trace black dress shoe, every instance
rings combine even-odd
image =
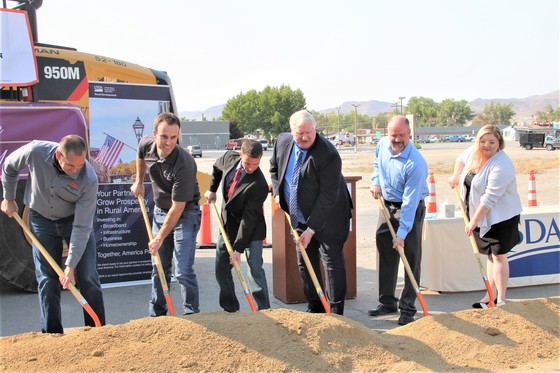
[[[398,319],[398,321],[397,321],[399,325],[406,325],[410,323],[415,321],[414,316],[405,313],[401,313],[401,314]]]
[[[476,302],[472,304],[472,308],[477,309],[479,309],[488,308],[489,302]],[[497,299],[495,299],[494,304],[497,304]]]
[[[395,313],[397,312],[397,309],[388,307],[382,304],[379,304],[377,308],[368,310],[368,315],[371,316],[378,316]]]

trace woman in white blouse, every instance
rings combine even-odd
[[[486,125],[479,130],[473,145],[460,154],[455,163],[454,172],[449,181],[452,188],[459,186],[461,194],[465,204],[470,221],[465,228],[466,236],[474,235],[480,253],[488,256],[487,269],[487,275],[494,294],[497,294],[497,306],[505,305],[507,285],[509,278],[509,263],[506,255],[520,242],[520,236],[518,228],[522,206],[517,190],[517,185],[514,165],[508,155],[503,151],[505,144],[503,137],[498,127],[491,125]],[[472,308],[484,308],[489,302],[488,293],[480,301],[473,304]]]

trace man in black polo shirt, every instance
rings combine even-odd
[[[180,134],[180,119],[172,113],[160,113],[154,120],[154,137],[143,137],[139,144],[136,163],[137,167],[136,179],[131,189],[135,197],[144,194],[143,179],[147,169],[151,180],[155,204],[152,227],[154,238],[148,245],[151,254],[159,253],[167,282],[170,282],[173,254],[176,259],[176,277],[181,286],[184,314],[199,313],[199,293],[197,279],[193,268],[197,234],[200,227],[200,210],[198,203],[200,196],[198,183],[196,178],[197,168],[193,157],[177,144]],[[160,281],[157,276],[157,270],[154,264],[152,274],[152,293],[149,309],[150,316],[159,316],[166,315],[168,311]]]

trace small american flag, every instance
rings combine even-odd
[[[114,165],[124,145],[124,143],[120,141],[109,135],[106,135],[105,141],[96,159],[97,162],[103,164],[109,169]]]

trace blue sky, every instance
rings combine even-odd
[[[108,1],[45,0],[38,12],[39,40],[46,43],[75,47],[79,50],[115,58],[166,71],[171,77],[179,111],[205,110],[249,90],[284,84],[303,91],[310,109],[318,110],[335,107],[345,101],[377,100],[395,102],[401,97],[424,96],[439,101],[447,98],[472,100],[478,98],[520,98],[547,93],[560,89],[560,0],[386,0],[306,1],[300,0],[268,1],[260,0],[214,1],[186,0],[132,0]]]
[[[147,136],[151,134],[153,129],[153,119],[158,113],[158,101],[115,99],[107,99],[91,98],[90,103],[91,122],[90,141],[92,147],[101,148],[106,138],[107,134],[125,143],[119,157],[123,162],[127,163],[135,159],[136,155],[137,140],[132,126],[138,117],[145,126],[142,136]]]

